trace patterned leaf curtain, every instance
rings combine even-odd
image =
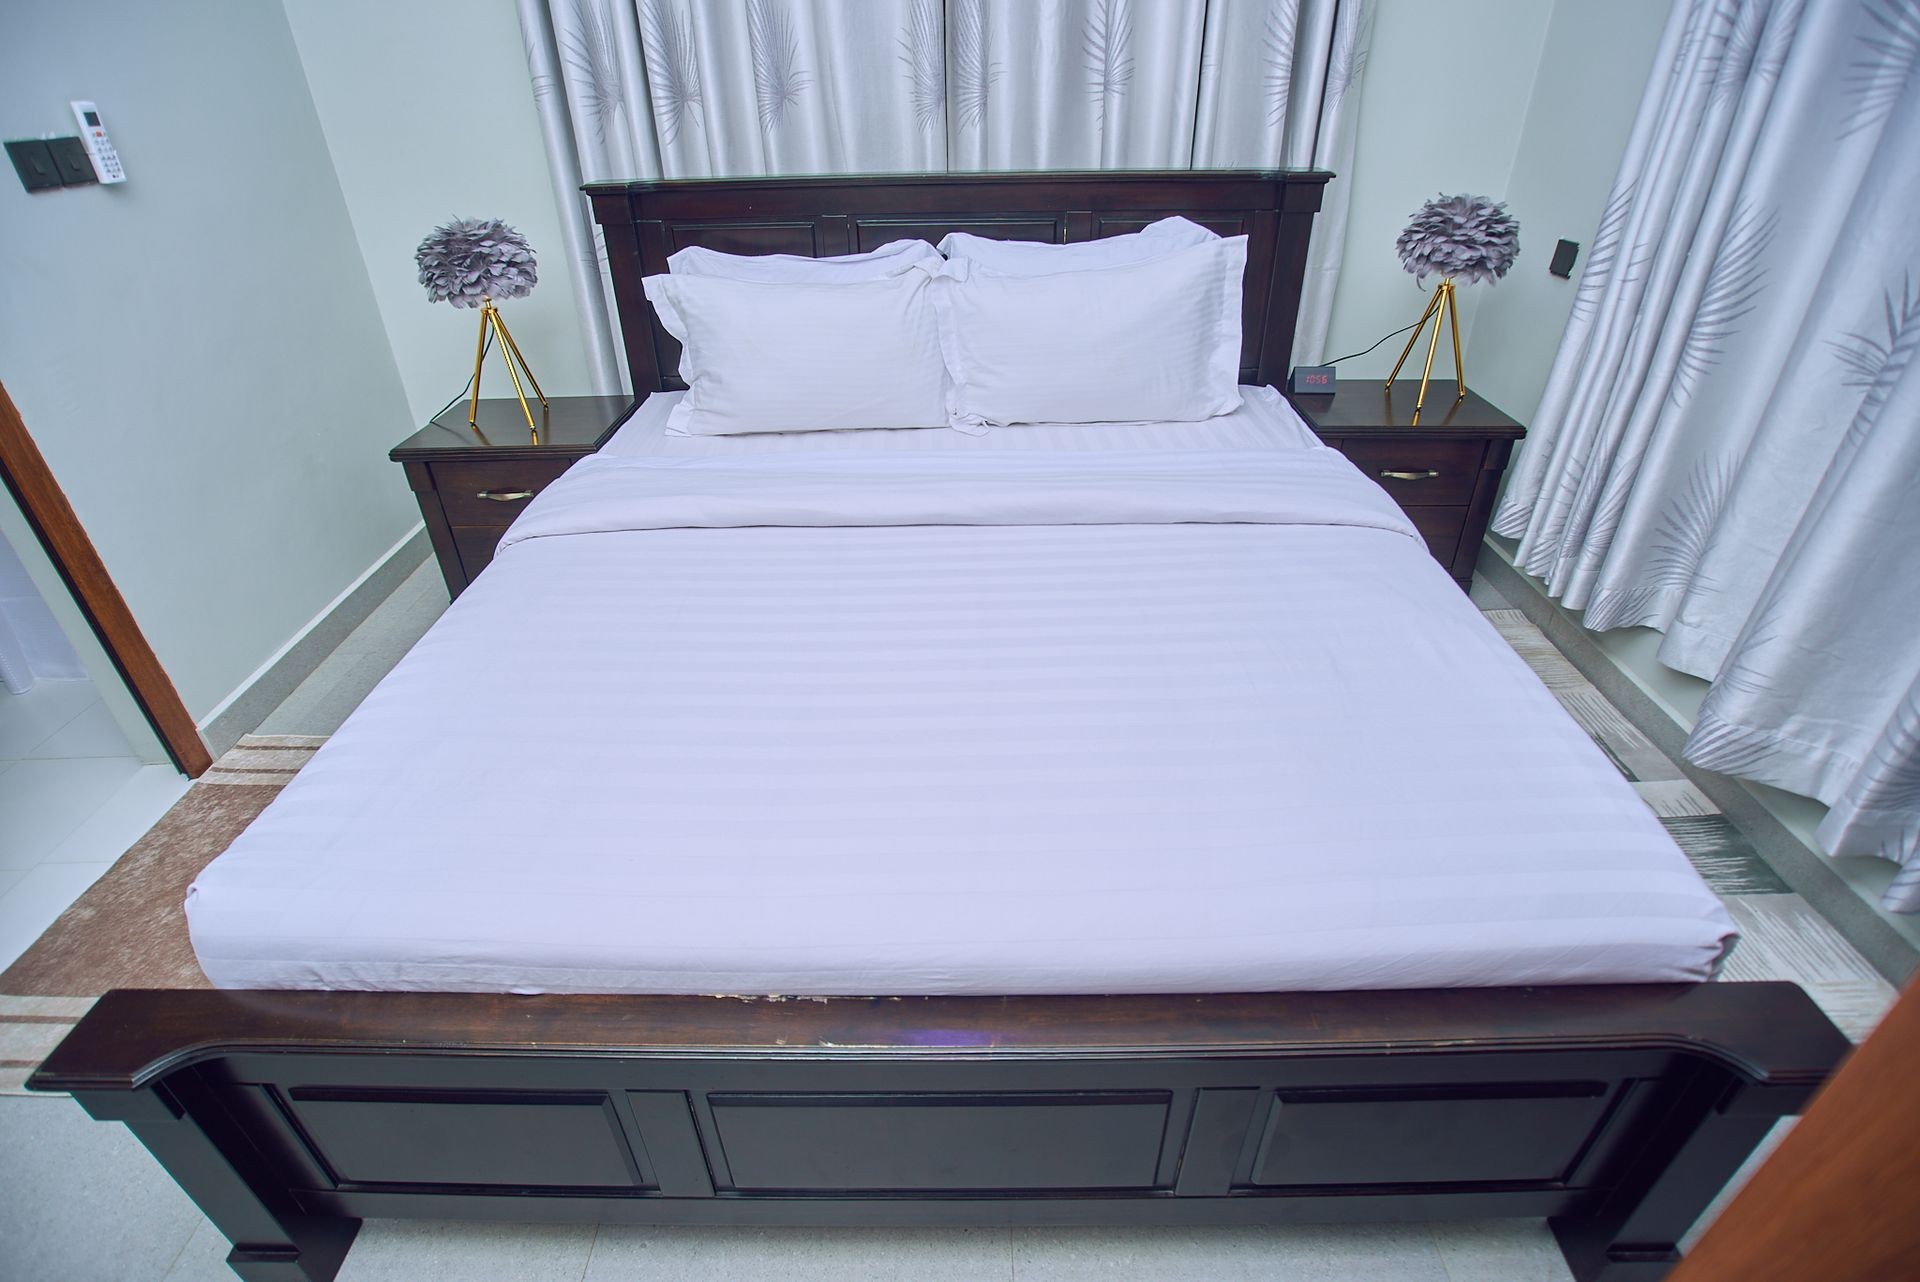
[[[1913,230],[1920,189],[1920,0],[1678,0],[1533,427],[1493,525],[1520,541],[1519,561],[1594,630],[1639,624],[1664,631],[1660,661],[1713,682],[1684,755],[1697,765],[1813,796],[1831,807],[1817,837],[1832,855],[1882,855],[1907,865],[1885,898],[1895,911],[1920,911],[1920,369],[1920,236]]]
[[[598,233],[577,190],[581,181],[778,174],[1058,169],[1320,166],[1347,176],[1352,168],[1357,86],[1366,64],[1371,0],[519,0],[532,77],[601,391],[620,386]],[[1295,349],[1302,362],[1321,355],[1345,230],[1347,183],[1335,181],[1318,220]]]

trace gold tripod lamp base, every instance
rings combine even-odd
[[[490,330],[498,342],[506,361],[507,369],[535,445],[539,443],[539,429],[535,422],[521,382],[522,372],[544,410],[549,407],[547,401],[497,308],[488,297],[483,297],[469,410],[469,426],[477,430],[477,412],[480,395],[482,370]]]
[[[1456,371],[1456,404],[1465,397],[1467,390],[1464,374],[1464,358],[1459,336],[1456,287],[1450,276],[1441,280],[1385,384],[1390,391],[1396,378],[1429,320],[1433,323],[1411,425],[1418,425],[1428,390],[1443,319],[1450,323]]]

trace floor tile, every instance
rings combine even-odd
[[[23,695],[0,690],[0,759],[22,759],[98,699],[97,692],[90,681],[41,681]]]
[[[6,1251],[4,1277],[65,1282],[153,1282],[164,1277],[205,1217],[159,1168],[124,1126],[97,1123],[65,1097],[0,1097],[0,1250]]]
[[[64,1022],[18,1021],[0,1021],[0,1061],[36,1063],[46,1058],[72,1029],[72,1025]]]
[[[34,749],[32,755],[34,759],[109,757],[126,757],[132,755],[132,748],[120,726],[104,703],[96,699]]]
[[[429,560],[417,570],[341,643],[336,654],[384,655],[392,662],[405,653],[447,608],[448,596],[436,562]]]
[[[595,1242],[586,1282],[676,1282],[703,1277],[738,1282],[1005,1282],[1012,1276],[1007,1232],[1002,1229],[659,1229],[603,1225]]]
[[[592,1225],[499,1225],[458,1222],[374,1220],[365,1222],[337,1276],[337,1282],[579,1282],[586,1268],[596,1233]]]
[[[1471,583],[1469,593],[1470,600],[1483,611],[1512,609],[1511,604],[1504,595],[1482,577],[1476,576]]]
[[[288,699],[262,722],[256,733],[271,735],[332,735],[404,654],[404,649],[388,653],[370,654],[338,653],[327,660]]]
[[[1897,994],[1894,988],[1818,913],[1797,894],[1722,896],[1742,938],[1722,968],[1720,978],[1727,981],[1788,980],[1798,983],[1845,1034],[1856,1041],[1863,1040],[1889,1008]]]
[[[15,884],[0,896],[0,969],[16,960],[75,899],[111,866],[111,861],[44,864],[27,870]]]
[[[19,761],[0,774],[0,868],[32,868],[96,812],[140,769],[140,763],[130,757]]]
[[[1573,718],[1615,763],[1625,777],[1633,781],[1671,781],[1685,778],[1678,767],[1594,688],[1582,678],[1580,685],[1554,688],[1555,695]]]
[[[1699,816],[1662,817],[1661,822],[1712,890],[1721,895],[1786,894],[1791,889],[1761,856],[1750,840],[1722,814]]]
[[[1572,1282],[1572,1277],[1554,1237],[1543,1221],[1465,1221],[1436,1223],[1428,1226],[1450,1282]]]
[[[1655,814],[1664,818],[1713,815],[1720,813],[1717,806],[1686,778],[1665,780],[1643,780],[1634,782],[1634,787]]]
[[[1371,1282],[1450,1282],[1426,1225],[1306,1225],[1204,1229],[1031,1229],[1014,1231],[1014,1276],[1017,1282],[1081,1282],[1094,1279],[1153,1279],[1157,1282],[1221,1282],[1341,1282],[1364,1278]]]
[[[1506,612],[1495,612],[1487,616],[1495,625],[1496,629],[1549,689],[1558,692],[1565,689],[1590,689],[1591,685],[1575,666],[1536,628],[1517,612],[1513,612],[1513,621],[1503,621]]]
[[[232,1244],[210,1223],[202,1220],[160,1282],[235,1282],[236,1275],[226,1262]]]
[[[113,861],[125,853],[186,792],[192,781],[170,765],[143,765],[110,797],[91,816],[43,857],[42,863]]]

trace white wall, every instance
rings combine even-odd
[[[1508,276],[1491,289],[1473,288],[1481,296],[1471,334],[1472,375],[1487,398],[1528,422],[1537,408],[1602,211],[1608,199],[1670,7],[1668,0],[1559,0],[1553,10],[1511,174],[1502,194],[1521,224],[1521,256]],[[1573,240],[1582,246],[1573,279],[1561,280],[1546,271],[1557,239]]]
[[[75,132],[67,101],[83,95],[97,100],[130,176],[127,184],[27,195],[8,172],[0,183],[0,375],[189,711],[203,717],[401,536],[418,517],[407,487],[384,453],[412,421],[288,27],[279,6],[216,0],[68,0],[0,6],[0,133],[12,138]]]
[[[1345,248],[1326,352],[1333,358],[1366,348],[1383,335],[1416,321],[1429,298],[1398,262],[1394,243],[1414,211],[1437,194],[1471,193],[1505,200],[1549,23],[1557,7],[1537,0],[1378,0],[1372,48],[1361,89],[1355,168]],[[1404,335],[1338,367],[1343,379],[1385,377],[1405,344]],[[1461,291],[1461,324],[1471,386],[1481,365],[1474,337],[1475,318],[1486,302],[1483,286]],[[1452,377],[1447,339],[1435,365]],[[1546,267],[1523,256],[1515,271]],[[1416,379],[1425,341],[1409,361]],[[1515,208],[1525,231],[1529,212]]]
[[[550,396],[593,394],[571,281],[515,8],[508,0],[285,0],[286,12],[414,419],[423,422],[459,391],[473,368],[477,313],[430,302],[415,278],[414,250],[429,230],[455,217],[502,218],[526,235],[537,255],[541,281],[529,297],[503,304],[503,314],[542,387]],[[482,395],[511,395],[511,386],[496,353],[487,363]]]

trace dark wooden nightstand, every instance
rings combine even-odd
[[[1454,381],[1432,381],[1418,427],[1410,425],[1419,379],[1400,378],[1389,393],[1378,378],[1343,382],[1333,396],[1293,395],[1288,398],[1323,442],[1341,451],[1398,502],[1426,540],[1433,554],[1463,588],[1469,588],[1496,494],[1514,442],[1525,436],[1525,428],[1471,390],[1456,405]]]
[[[637,406],[628,396],[554,397],[544,412],[533,402],[539,440],[532,440],[517,399],[484,399],[479,402],[478,428],[469,427],[464,399],[390,451],[390,458],[402,464],[417,500],[450,593],[455,598],[491,560],[501,536],[534,495],[580,459],[597,451]]]

